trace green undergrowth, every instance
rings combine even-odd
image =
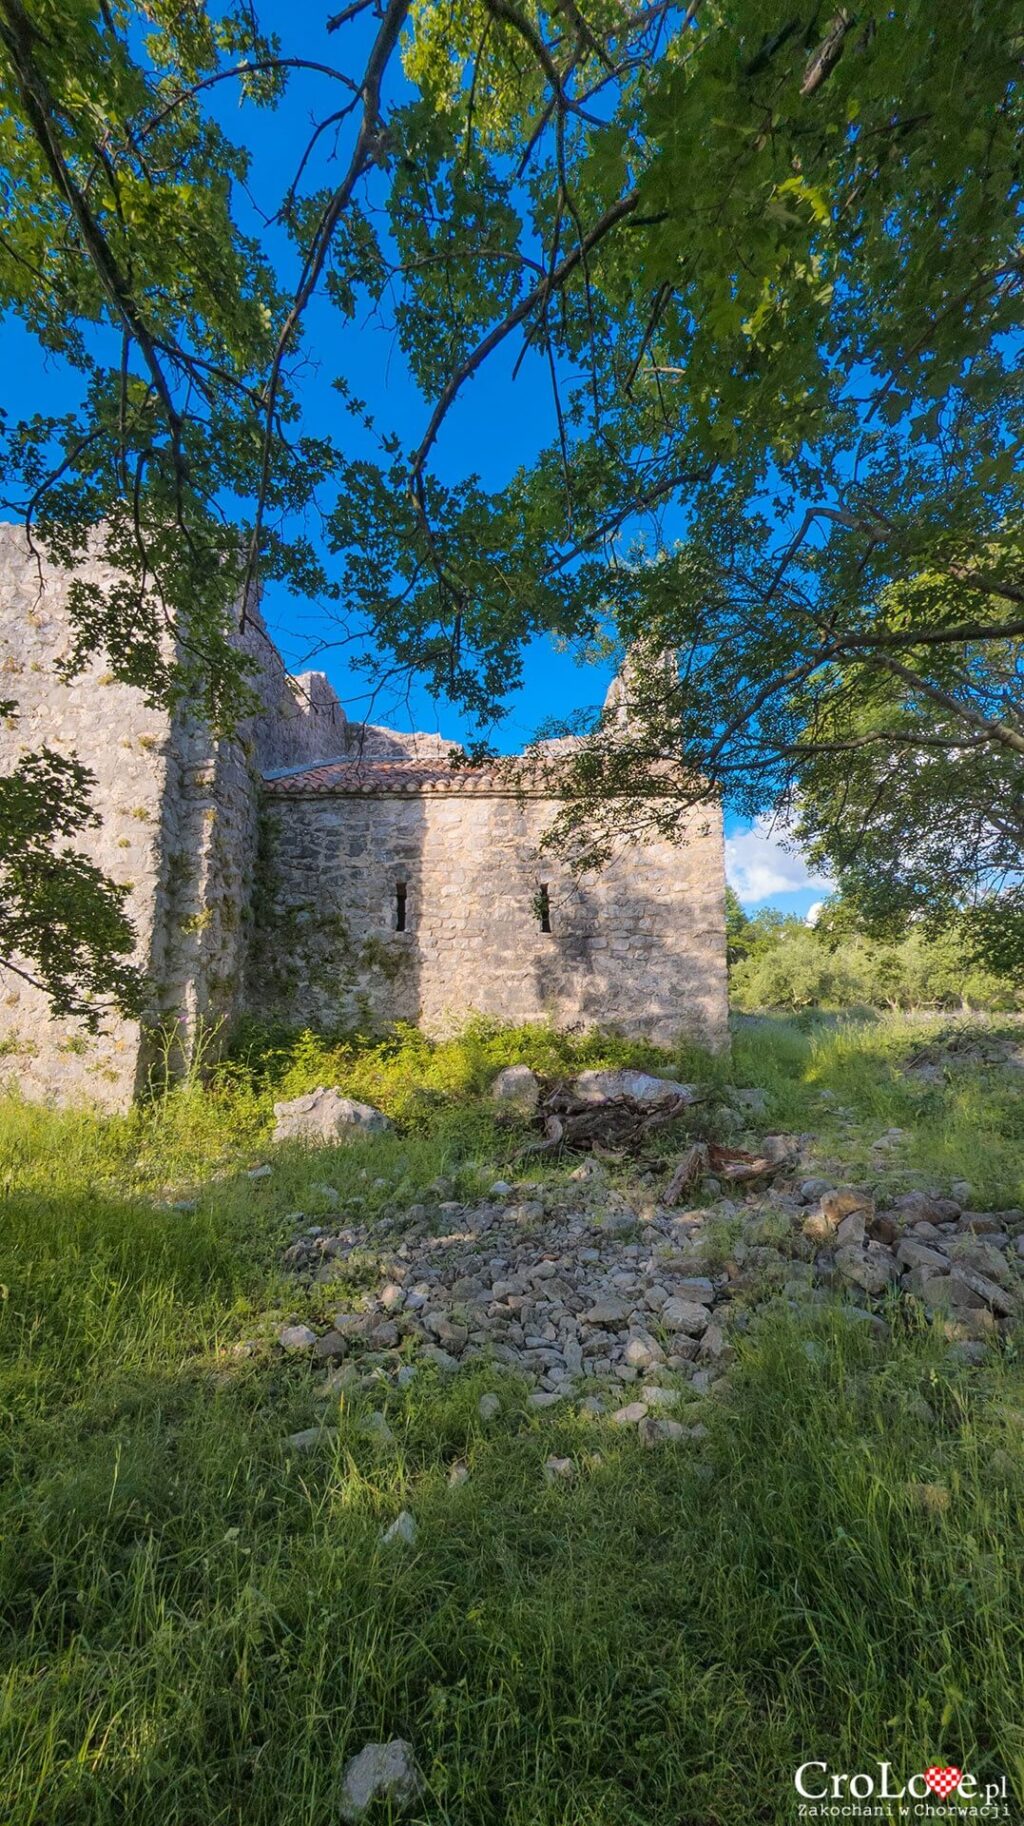
[[[699,1400],[684,1390],[682,1416],[706,1435],[652,1452],[610,1423],[531,1409],[525,1388],[485,1363],[323,1402],[316,1372],[271,1347],[276,1325],[315,1307],[280,1271],[296,1210],[325,1222],[334,1192],[355,1213],[472,1194],[515,1166],[524,1131],[500,1125],[485,1091],[497,1067],[518,1058],[553,1077],[585,1064],[629,1063],[768,1091],[766,1127],[815,1132],[822,1158],[874,1160],[874,1142],[894,1124],[907,1132],[883,1170],[896,1183],[971,1178],[980,1202],[1020,1198],[1020,1101],[1014,1073],[953,1065],[941,1085],[921,1086],[904,1069],[919,1036],[900,1023],[794,1025],[742,1023],[729,1066],[604,1040],[482,1029],[437,1048],[407,1033],[384,1044],[250,1043],[212,1076],[122,1118],[0,1107],[0,1818],[28,1826],[336,1826],[343,1763],[368,1740],[412,1741],[429,1785],[412,1826],[743,1826],[796,1820],[795,1767],[813,1758],[852,1772],[885,1760],[906,1776],[939,1760],[1024,1791],[1024,1561],[1024,1370],[1014,1341],[978,1370],[951,1361],[939,1336],[899,1325],[884,1344],[838,1313],[774,1310],[744,1336],[724,1394]],[[271,1102],[326,1080],[389,1109],[396,1131],[349,1149],[270,1149]],[[419,1524],[416,1546],[383,1550],[379,1534],[406,1507]],[[323,1422],[323,1444],[302,1456],[287,1449],[288,1434]],[[572,1481],[545,1479],[549,1454],[573,1460]],[[501,1395],[497,1419],[479,1419],[480,1393]],[[386,1414],[390,1442],[367,1424],[372,1411]]]

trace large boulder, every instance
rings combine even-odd
[[[351,1142],[388,1129],[390,1125],[387,1117],[374,1107],[345,1097],[335,1088],[319,1087],[306,1095],[274,1104],[275,1125],[274,1142],[300,1141],[319,1145]]]
[[[583,1071],[573,1082],[573,1089],[577,1097],[588,1103],[600,1104],[620,1098],[628,1098],[637,1103],[654,1107],[682,1099],[688,1103],[697,1100],[695,1088],[670,1079],[660,1078],[638,1070],[594,1070]]]
[[[540,1086],[537,1077],[528,1066],[520,1064],[506,1067],[500,1071],[491,1086],[491,1095],[495,1100],[524,1113],[532,1113],[537,1107],[540,1095]]]

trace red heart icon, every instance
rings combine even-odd
[[[962,1778],[962,1770],[956,1767],[931,1766],[924,1773],[924,1778],[929,1789],[943,1800],[958,1786]]]

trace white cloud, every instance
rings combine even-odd
[[[804,917],[806,924],[811,927],[815,926],[817,923],[825,903],[824,900],[817,900],[807,910]]]
[[[727,877],[742,902],[756,903],[807,890],[828,891],[831,885],[827,877],[810,870],[802,853],[794,846],[784,825],[763,815],[749,828],[727,839],[725,844]]]

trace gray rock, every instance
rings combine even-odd
[[[265,1179],[272,1175],[273,1168],[268,1164],[264,1164],[247,1170],[246,1177],[253,1181]]]
[[[868,1215],[872,1214],[874,1209],[874,1201],[870,1193],[858,1188],[850,1187],[835,1188],[823,1194],[820,1201],[822,1214],[836,1227],[849,1214],[860,1211]]]
[[[313,1348],[313,1356],[318,1360],[328,1361],[339,1360],[346,1355],[348,1348],[348,1342],[344,1336],[336,1330],[332,1330],[317,1340]]]
[[[386,1530],[381,1533],[380,1539],[383,1546],[402,1545],[414,1545],[417,1539],[418,1529],[415,1519],[409,1511],[403,1510]]]
[[[669,1332],[681,1332],[689,1336],[700,1336],[709,1324],[710,1316],[708,1308],[697,1302],[673,1297],[663,1307],[659,1315],[660,1321]]]
[[[916,1268],[920,1268],[941,1274],[949,1272],[950,1264],[948,1257],[932,1246],[914,1239],[905,1237],[898,1245],[896,1251],[896,1259],[901,1267],[908,1270]]]
[[[551,1455],[545,1460],[544,1471],[547,1481],[552,1482],[556,1480],[570,1481],[574,1478],[576,1468],[574,1463],[570,1458]]]
[[[733,1087],[727,1091],[728,1100],[735,1109],[749,1112],[755,1115],[764,1115],[768,1104],[768,1093],[759,1087]]]
[[[964,1243],[956,1238],[952,1244],[954,1264],[957,1268],[966,1267],[981,1276],[997,1282],[1005,1287],[1012,1287],[1014,1278],[1013,1270],[998,1249],[981,1241]]]
[[[301,1353],[312,1350],[318,1343],[317,1335],[310,1327],[300,1324],[283,1326],[278,1334],[278,1342],[283,1349],[290,1353]]]
[[[897,1276],[896,1266],[890,1251],[878,1244],[869,1244],[862,1248],[858,1247],[839,1248],[836,1253],[836,1266],[843,1279],[852,1284],[859,1286],[870,1295],[880,1295]]]
[[[620,1300],[610,1298],[598,1302],[583,1314],[583,1322],[591,1326],[608,1327],[618,1327],[624,1325],[628,1320],[631,1308]]]
[[[623,1426],[637,1425],[647,1417],[648,1408],[645,1402],[639,1401],[628,1404],[612,1413],[611,1418],[614,1425]]]
[[[936,1194],[918,1190],[903,1194],[894,1201],[906,1221],[914,1223],[927,1221],[933,1224],[954,1221],[960,1216],[960,1204],[954,1199],[948,1199]]]
[[[811,1203],[820,1199],[830,1188],[828,1180],[818,1177],[812,1177],[803,1181],[799,1189],[801,1198],[804,1203]]]
[[[757,1151],[760,1156],[774,1164],[779,1164],[796,1159],[800,1151],[800,1141],[798,1136],[790,1134],[771,1134],[763,1137]]]
[[[316,1145],[325,1145],[361,1139],[368,1134],[383,1132],[391,1126],[387,1117],[372,1106],[344,1097],[336,1088],[320,1087],[304,1096],[274,1104],[275,1126],[273,1138],[275,1142],[300,1141]]]
[[[478,1404],[478,1410],[480,1418],[485,1421],[493,1419],[500,1413],[501,1407],[500,1399],[496,1393],[485,1393],[480,1398]]]
[[[289,1435],[286,1442],[289,1448],[298,1452],[307,1452],[326,1444],[332,1443],[336,1437],[336,1429],[324,1426],[314,1426]]]
[[[715,1288],[713,1283],[708,1277],[691,1277],[686,1279],[673,1281],[672,1290],[673,1297],[679,1299],[693,1301],[699,1304],[709,1306],[714,1302]]]
[[[957,1228],[962,1232],[995,1237],[1002,1234],[1003,1226],[999,1215],[994,1213],[975,1213],[970,1212],[962,1214]],[[1007,1213],[1006,1218],[1012,1218],[1017,1214]]]
[[[971,1365],[981,1365],[986,1361],[988,1354],[987,1346],[983,1341],[975,1340],[959,1340],[950,1345],[947,1355],[955,1361],[965,1362]]]
[[[1014,1294],[994,1281],[966,1266],[957,1264],[954,1268],[952,1277],[954,1285],[953,1294],[954,1304],[961,1304],[960,1288],[964,1287],[995,1312],[1003,1316],[1011,1316],[1017,1310],[1017,1301]]]
[[[722,1329],[717,1323],[710,1323],[700,1341],[699,1354],[702,1359],[714,1361],[718,1361],[731,1353]]]
[[[834,1240],[838,1223],[821,1209],[817,1209],[809,1214],[805,1219],[802,1226],[802,1234],[813,1243],[820,1246],[827,1246]]]
[[[683,1440],[692,1436],[693,1429],[688,1429],[679,1422],[668,1416],[647,1416],[639,1425],[639,1431],[642,1442],[647,1448],[654,1448],[665,1443]]]
[[[340,1818],[346,1823],[359,1822],[377,1798],[388,1802],[393,1810],[405,1810],[418,1799],[424,1788],[423,1778],[417,1766],[412,1746],[404,1740],[394,1739],[387,1743],[369,1743],[348,1762],[343,1775],[339,1803]]]
[[[866,1214],[862,1209],[847,1214],[839,1223],[836,1232],[836,1242],[841,1247],[857,1247],[864,1243],[866,1232]]]
[[[599,1228],[608,1234],[619,1237],[631,1234],[636,1229],[638,1221],[636,1214],[630,1210],[617,1209],[603,1213],[599,1220]]]
[[[636,1070],[586,1070],[573,1081],[573,1091],[584,1102],[598,1104],[625,1097],[641,1104],[654,1106],[679,1100],[690,1104],[698,1099],[695,1087],[669,1079],[664,1079]]]
[[[908,1291],[920,1299],[929,1311],[944,1311],[952,1305],[952,1279],[949,1273],[941,1274],[926,1266],[911,1268],[904,1277],[904,1283]]]
[[[438,1345],[424,1345],[420,1352],[421,1357],[443,1373],[450,1373],[458,1369],[458,1360]]]
[[[378,1410],[371,1410],[361,1419],[361,1429],[384,1444],[390,1444],[394,1442],[394,1436],[383,1413]]]
[[[655,1385],[643,1385],[641,1392],[642,1401],[648,1408],[655,1407],[674,1407],[678,1405],[680,1398],[680,1394],[678,1390]]]
[[[647,1369],[664,1360],[664,1353],[661,1348],[654,1340],[642,1335],[634,1335],[627,1340],[624,1352],[624,1363],[636,1369]]]
[[[521,1064],[506,1067],[498,1073],[491,1086],[490,1092],[492,1099],[526,1113],[532,1113],[538,1105],[540,1094],[540,1086],[537,1077],[529,1067]]]

